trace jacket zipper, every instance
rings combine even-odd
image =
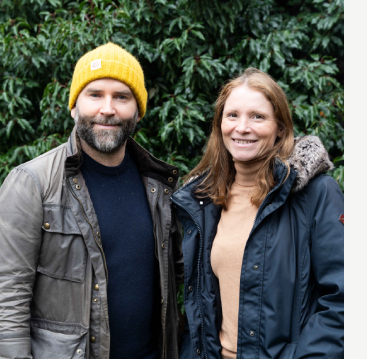
[[[208,359],[207,354],[206,347],[204,339],[204,324],[203,317],[201,309],[201,301],[199,288],[200,284],[200,262],[202,253],[203,243],[203,238],[202,233],[200,227],[190,212],[178,203],[171,197],[171,200],[177,205],[186,211],[190,216],[197,227],[200,235],[200,244],[199,251],[197,269],[198,267],[197,284],[197,299],[199,308],[199,312],[201,323],[201,330],[202,344],[204,352],[204,358]]]
[[[159,261],[158,257],[157,244],[156,227],[156,212],[158,200],[159,199],[160,187],[158,183],[158,191],[157,196],[154,207],[154,217],[153,228],[153,232],[155,240],[155,255],[157,260]]]
[[[108,273],[105,256],[103,249],[97,239],[95,234],[94,229],[91,223],[88,219],[86,215],[85,211],[81,202],[77,196],[75,194],[67,178],[66,181],[72,194],[78,201],[79,202],[82,209],[82,212],[84,217],[89,224],[92,230],[94,239],[97,245],[101,252],[103,260],[106,276],[106,281],[108,284]]]
[[[154,207],[154,211],[153,228],[153,232],[155,240],[155,254],[156,258],[158,261],[159,262],[157,247],[156,225],[156,213],[157,205],[159,197],[160,191],[160,187],[158,183],[158,191],[157,196]],[[165,319],[164,322],[162,326],[163,338],[163,349],[162,358],[166,358],[166,348],[164,344],[165,342],[165,338],[166,334],[165,329]],[[165,305],[165,303],[161,304],[164,305]]]

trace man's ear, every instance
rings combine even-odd
[[[139,115],[137,118],[137,123],[140,121],[141,117]]]
[[[76,113],[76,107],[75,104],[71,111],[71,116],[74,120]]]

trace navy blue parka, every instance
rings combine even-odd
[[[332,177],[320,173],[327,169],[329,161],[325,150],[321,156],[319,152],[321,141],[312,137],[307,137],[300,141],[300,156],[293,156],[290,174],[283,184],[287,171],[285,164],[278,162],[274,171],[277,184],[260,206],[245,248],[241,272],[238,330],[237,359],[299,359],[314,358],[343,359],[344,278],[343,273],[343,218],[343,195],[338,185]],[[195,191],[204,178],[200,175],[171,196],[175,211],[184,228],[183,250],[184,264],[184,301],[187,321],[182,343],[180,359],[221,359],[219,333],[222,321],[219,283],[211,268],[210,254],[222,208],[214,204],[209,197],[199,198]]]

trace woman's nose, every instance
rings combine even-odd
[[[251,132],[251,124],[249,120],[245,118],[241,118],[237,125],[236,130],[237,132],[242,134],[243,133],[247,133]]]

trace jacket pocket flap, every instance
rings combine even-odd
[[[70,208],[66,206],[55,204],[43,204],[43,212],[44,218],[42,228],[48,232],[70,234],[81,234],[80,230],[73,214]]]
[[[57,359],[85,358],[86,341],[87,337],[88,329],[79,324],[69,323],[62,323],[45,320],[37,320],[32,319],[30,325],[32,354],[34,358],[40,359],[59,358]]]

